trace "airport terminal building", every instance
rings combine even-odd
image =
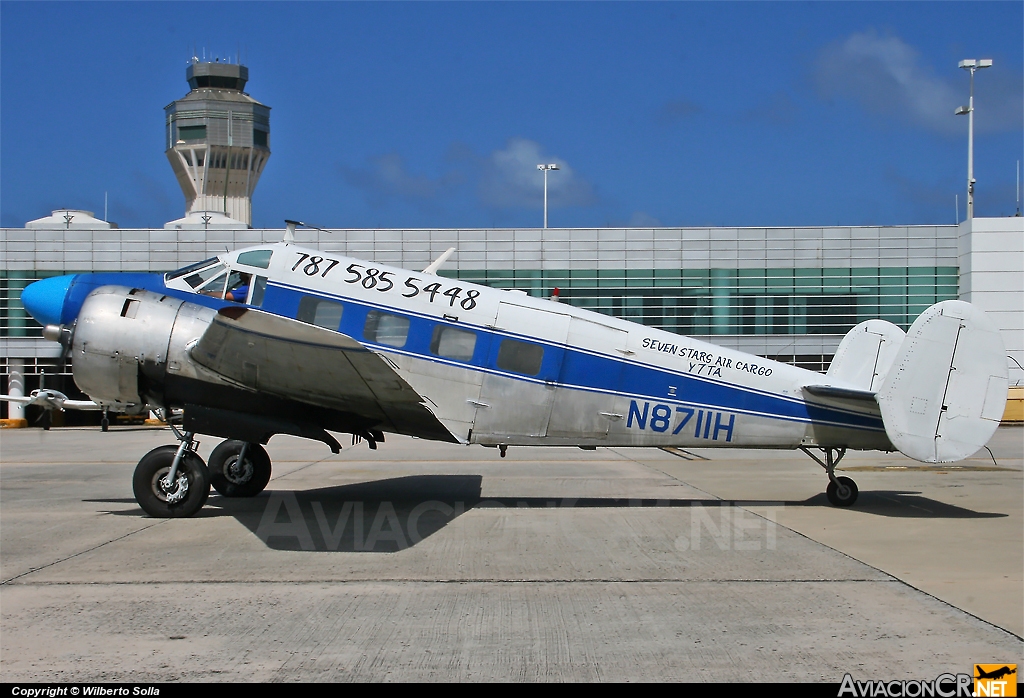
[[[1002,332],[1009,355],[1011,386],[1024,383],[1024,218],[975,218],[959,225],[717,228],[349,229],[296,231],[296,242],[325,251],[420,271],[452,246],[457,250],[438,274],[544,297],[558,295],[559,301],[822,372],[827,368],[844,334],[861,321],[880,317],[907,329],[921,311],[937,301],[960,298],[986,309]],[[69,361],[62,359],[59,345],[42,339],[40,326],[23,311],[19,292],[32,281],[55,275],[96,271],[168,272],[234,248],[281,241],[285,229],[251,229],[251,196],[270,155],[270,109],[243,92],[249,73],[244,66],[193,60],[186,72],[190,93],[165,107],[166,155],[185,196],[186,216],[153,229],[120,229],[86,211],[58,210],[21,228],[0,228],[0,388],[32,390],[45,375],[46,386],[74,394]]]

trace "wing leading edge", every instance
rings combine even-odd
[[[220,310],[191,352],[192,358],[199,364],[242,386],[288,399],[356,414],[388,431],[446,441],[457,440],[423,403],[423,399],[394,369],[386,359],[347,335],[249,308],[229,307]]]

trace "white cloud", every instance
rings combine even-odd
[[[871,112],[894,117],[942,133],[963,133],[966,126],[964,117],[953,116],[956,107],[967,104],[969,96],[969,76],[952,63],[942,66],[940,74],[923,62],[917,50],[898,37],[869,31],[854,34],[825,48],[816,61],[814,76],[820,96],[852,99]],[[1017,66],[1012,61],[996,58],[994,66],[977,74],[975,90],[975,128],[982,133],[1019,129],[1024,113],[1024,84]]]
[[[686,118],[703,112],[703,108],[699,104],[683,99],[669,101],[663,104],[656,113],[655,120],[664,125],[669,125],[674,124]]]
[[[508,141],[504,149],[494,151],[482,159],[478,191],[481,202],[488,206],[499,208],[522,207],[538,207],[543,205],[543,173],[536,168],[538,164],[557,164],[560,170],[548,172],[548,199],[549,207],[593,205],[597,200],[593,186],[579,175],[561,158],[544,152],[538,143],[524,138],[513,138]]]
[[[628,222],[628,227],[647,228],[663,227],[663,223],[657,218],[642,211],[636,211],[631,216]]]
[[[388,200],[397,198],[423,205],[435,200],[458,184],[461,176],[454,172],[446,173],[436,178],[408,173],[401,155],[391,153],[370,158],[366,167],[358,168],[343,166],[339,168],[343,179],[351,186],[364,191],[370,204],[376,207],[383,206]]]

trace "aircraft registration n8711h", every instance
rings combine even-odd
[[[442,258],[420,273],[297,246],[291,221],[283,242],[235,251],[165,274],[82,274],[44,279],[23,290],[23,305],[72,356],[76,384],[98,404],[121,410],[144,404],[182,413],[178,445],[159,446],[141,459],[132,482],[139,505],[153,517],[191,516],[205,504],[211,485],[225,496],[255,496],[268,484],[272,464],[262,444],[280,433],[321,440],[337,452],[340,446],[330,432],[351,433],[375,448],[387,431],[435,440],[500,447],[537,445],[576,446],[724,447],[802,449],[826,469],[828,499],[837,506],[851,506],[858,496],[855,482],[833,471],[847,449],[897,450],[923,462],[950,462],[970,456],[986,444],[1000,421],[1008,391],[1006,354],[998,331],[980,309],[961,301],[943,301],[927,309],[906,332],[884,320],[863,321],[846,335],[825,375],[545,299],[435,276]],[[205,464],[195,452],[194,433],[226,438]]]

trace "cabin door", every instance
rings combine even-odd
[[[503,437],[542,437],[546,435],[565,350],[565,345],[570,323],[570,315],[500,302],[494,326],[500,332],[493,339],[487,364],[494,371],[484,376],[474,426],[474,437],[499,444]]]
[[[571,322],[567,340],[567,353],[563,360],[561,373],[547,433],[551,438],[584,439],[605,439],[612,426],[623,418],[626,399],[617,394],[622,389],[623,357],[627,344],[627,332],[601,323],[574,317]]]

